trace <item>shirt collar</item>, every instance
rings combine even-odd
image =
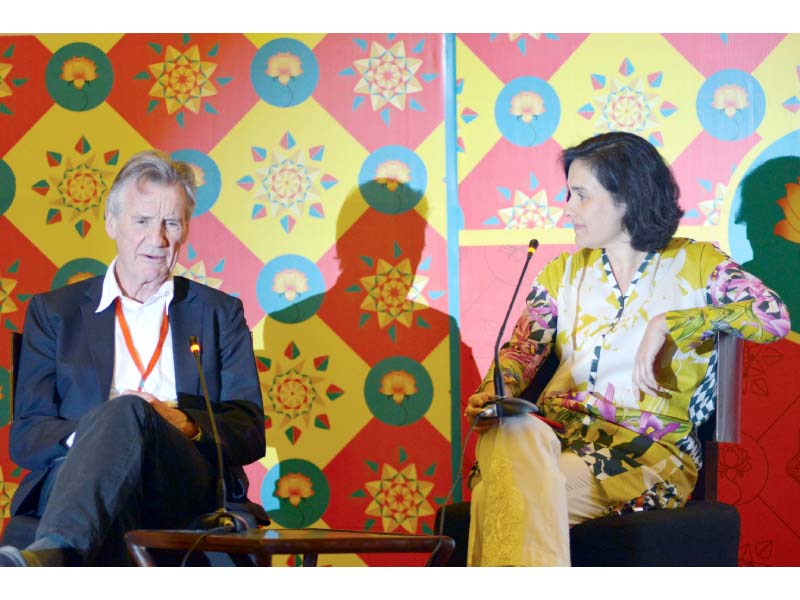
[[[115,274],[115,267],[117,260],[116,256],[110,264],[104,277],[101,298],[95,312],[100,313],[111,305],[119,297],[126,300],[118,283]],[[173,277],[170,273],[169,277],[160,287],[142,306],[151,305],[149,304],[166,299],[167,306],[172,299],[174,292],[174,282]]]

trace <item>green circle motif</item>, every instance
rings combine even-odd
[[[394,356],[381,361],[372,368],[365,380],[364,394],[368,408],[376,418],[387,424],[395,426],[404,426],[414,423],[425,415],[431,405],[433,397],[433,385],[430,375],[420,363],[404,356]]]
[[[310,526],[321,518],[330,503],[330,489],[326,477],[318,467],[309,461],[298,459],[287,459],[274,466],[267,474],[262,484],[262,504],[267,507],[274,506],[277,500],[278,509],[268,510],[269,517],[282,527],[291,528],[302,528]]]
[[[16,180],[13,172],[6,162],[0,159],[0,217],[7,211],[14,199],[16,188]]]
[[[58,269],[52,281],[51,288],[54,290],[65,286],[95,276],[100,276],[105,274],[107,270],[107,265],[95,259],[89,258],[79,258],[68,262]]]
[[[114,77],[113,68],[110,61],[104,52],[95,46],[87,43],[71,43],[55,52],[48,63],[45,73],[45,80],[48,91],[55,102],[64,108],[78,112],[91,110],[103,102],[109,94],[113,85]]]

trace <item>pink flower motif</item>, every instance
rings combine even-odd
[[[520,119],[527,124],[530,124],[532,120],[545,113],[545,108],[543,99],[538,93],[530,91],[523,91],[515,95],[512,99],[510,113]]]
[[[740,110],[749,106],[748,94],[745,89],[738,85],[732,84],[727,84],[721,86],[714,91],[712,103],[712,107],[721,111],[731,118]]]
[[[654,440],[659,440],[666,435],[678,429],[679,423],[670,423],[665,426],[661,420],[653,414],[644,410],[638,419],[633,419],[623,422],[622,425],[642,435],[650,438]]]

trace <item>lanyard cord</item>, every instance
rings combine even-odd
[[[144,367],[140,357],[134,345],[129,326],[125,318],[122,306],[121,298],[117,298],[115,310],[116,314],[128,351],[136,366],[141,376],[138,391],[143,391],[145,382],[160,358],[168,330],[169,324],[166,308],[163,315],[160,330],[159,339],[155,349],[146,369]]]

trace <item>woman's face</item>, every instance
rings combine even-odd
[[[571,163],[568,173],[567,182],[569,196],[565,211],[566,215],[573,223],[575,234],[575,244],[581,248],[606,248],[621,244],[630,245],[630,237],[623,227],[622,220],[625,213],[625,206],[616,205],[611,195],[594,176],[590,166],[582,160],[576,160]]]

